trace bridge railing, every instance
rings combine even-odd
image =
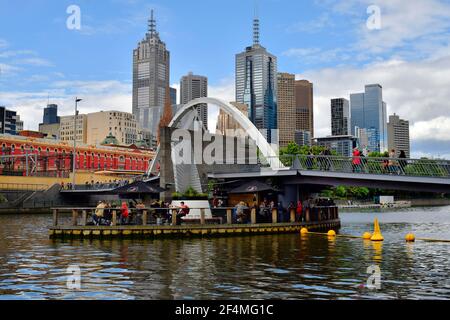
[[[354,157],[331,156],[316,155],[283,155],[278,158],[279,164],[294,169],[303,170],[348,173],[370,174],[391,175],[417,176],[422,177],[429,177],[450,178],[450,161],[446,160],[415,159],[395,158]],[[265,160],[261,165],[267,165]]]

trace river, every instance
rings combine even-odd
[[[51,215],[0,215],[0,299],[271,299],[450,299],[450,243],[435,243],[419,241],[405,244],[404,236],[411,231],[418,237],[450,239],[450,207],[429,208],[412,208],[374,213],[354,212],[341,213],[342,225],[341,234],[359,235],[373,229],[373,219],[378,216],[385,241],[381,243],[373,243],[359,239],[339,238],[333,241],[318,235],[301,236],[296,234],[204,239],[162,240],[96,240],[92,241],[70,240],[48,240],[47,227],[51,222]],[[81,290],[71,290],[66,286],[68,266],[79,266],[81,273]],[[380,289],[370,289],[365,285],[369,276],[366,269],[377,265],[380,269]]]

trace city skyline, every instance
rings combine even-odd
[[[7,34],[0,34],[0,66],[2,70],[0,81],[0,104],[17,111],[25,122],[25,129],[36,129],[43,108],[50,93],[50,102],[60,105],[60,115],[73,114],[73,97],[79,94],[85,97],[80,107],[81,113],[112,109],[131,112],[131,57],[122,54],[124,50],[130,51],[142,37],[152,8],[160,19],[159,29],[171,53],[174,70],[171,74],[171,85],[177,87],[177,79],[190,70],[210,78],[210,96],[232,101],[234,96],[233,57],[252,41],[253,0],[246,3],[236,13],[237,26],[223,27],[215,25],[213,30],[198,30],[200,23],[193,22],[183,25],[183,21],[193,21],[190,17],[201,3],[189,8],[177,0],[167,4],[150,4],[137,0],[134,5],[126,5],[124,1],[113,1],[110,9],[83,1],[79,3],[85,27],[78,32],[65,29],[67,2],[45,6],[46,14],[32,3],[27,10],[18,10],[15,4],[1,4],[1,11],[6,13],[0,24]],[[450,6],[439,1],[418,1],[407,8],[396,2],[372,1],[381,6],[384,23],[381,30],[366,30],[367,2],[356,3],[335,1],[327,5],[318,4],[260,1],[259,14],[261,21],[261,41],[268,50],[278,57],[279,70],[293,73],[315,84],[316,137],[330,135],[329,114],[329,100],[337,96],[347,96],[369,83],[380,83],[384,89],[384,99],[388,104],[388,114],[396,113],[410,121],[413,156],[450,156],[444,152],[450,149],[450,109],[446,106],[448,93],[450,56],[446,27],[450,25],[449,16]],[[417,20],[408,35],[403,34],[393,19],[402,10],[415,13]],[[66,38],[71,45],[58,47],[51,43],[46,49],[37,41],[43,32]],[[118,38],[112,48],[122,45],[123,49],[106,53],[105,62],[98,63],[97,55],[103,53],[99,48],[112,38]],[[349,44],[344,48],[334,41],[328,45],[339,49],[325,47],[318,43],[342,30],[344,35],[341,40]],[[105,22],[129,18],[136,17],[121,30]],[[427,33],[437,33],[428,20],[435,17],[440,37],[425,40]],[[338,16],[351,16],[353,20],[336,26],[332,19]],[[221,4],[213,4],[209,10],[221,10],[224,14],[230,9]],[[212,58],[207,56],[208,48],[223,63],[212,63]],[[185,44],[183,37],[196,44],[188,49],[181,49]],[[27,33],[21,31],[32,23],[36,26]],[[9,11],[17,13],[13,22],[7,15]],[[113,12],[115,8],[128,8],[121,14]],[[214,50],[222,42],[221,50]],[[440,77],[432,78],[439,71]]]

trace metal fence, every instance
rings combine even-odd
[[[385,175],[399,175],[408,176],[429,177],[450,178],[450,161],[446,160],[413,159],[397,158],[388,158],[356,157],[329,156],[313,155],[283,155],[278,158],[279,167],[288,167],[295,169],[309,171],[335,172],[344,173],[372,174]],[[275,159],[262,159],[261,164],[267,166]]]

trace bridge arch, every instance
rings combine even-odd
[[[266,139],[250,120],[236,107],[229,103],[216,98],[206,97],[193,100],[182,107],[176,114],[169,125],[169,127],[176,127],[180,124],[184,117],[188,115],[190,112],[194,111],[196,106],[200,104],[211,104],[217,106],[221,110],[232,116],[247,133],[250,138],[254,140],[261,153],[268,161],[273,169],[280,168],[280,161],[278,161],[278,156]]]

